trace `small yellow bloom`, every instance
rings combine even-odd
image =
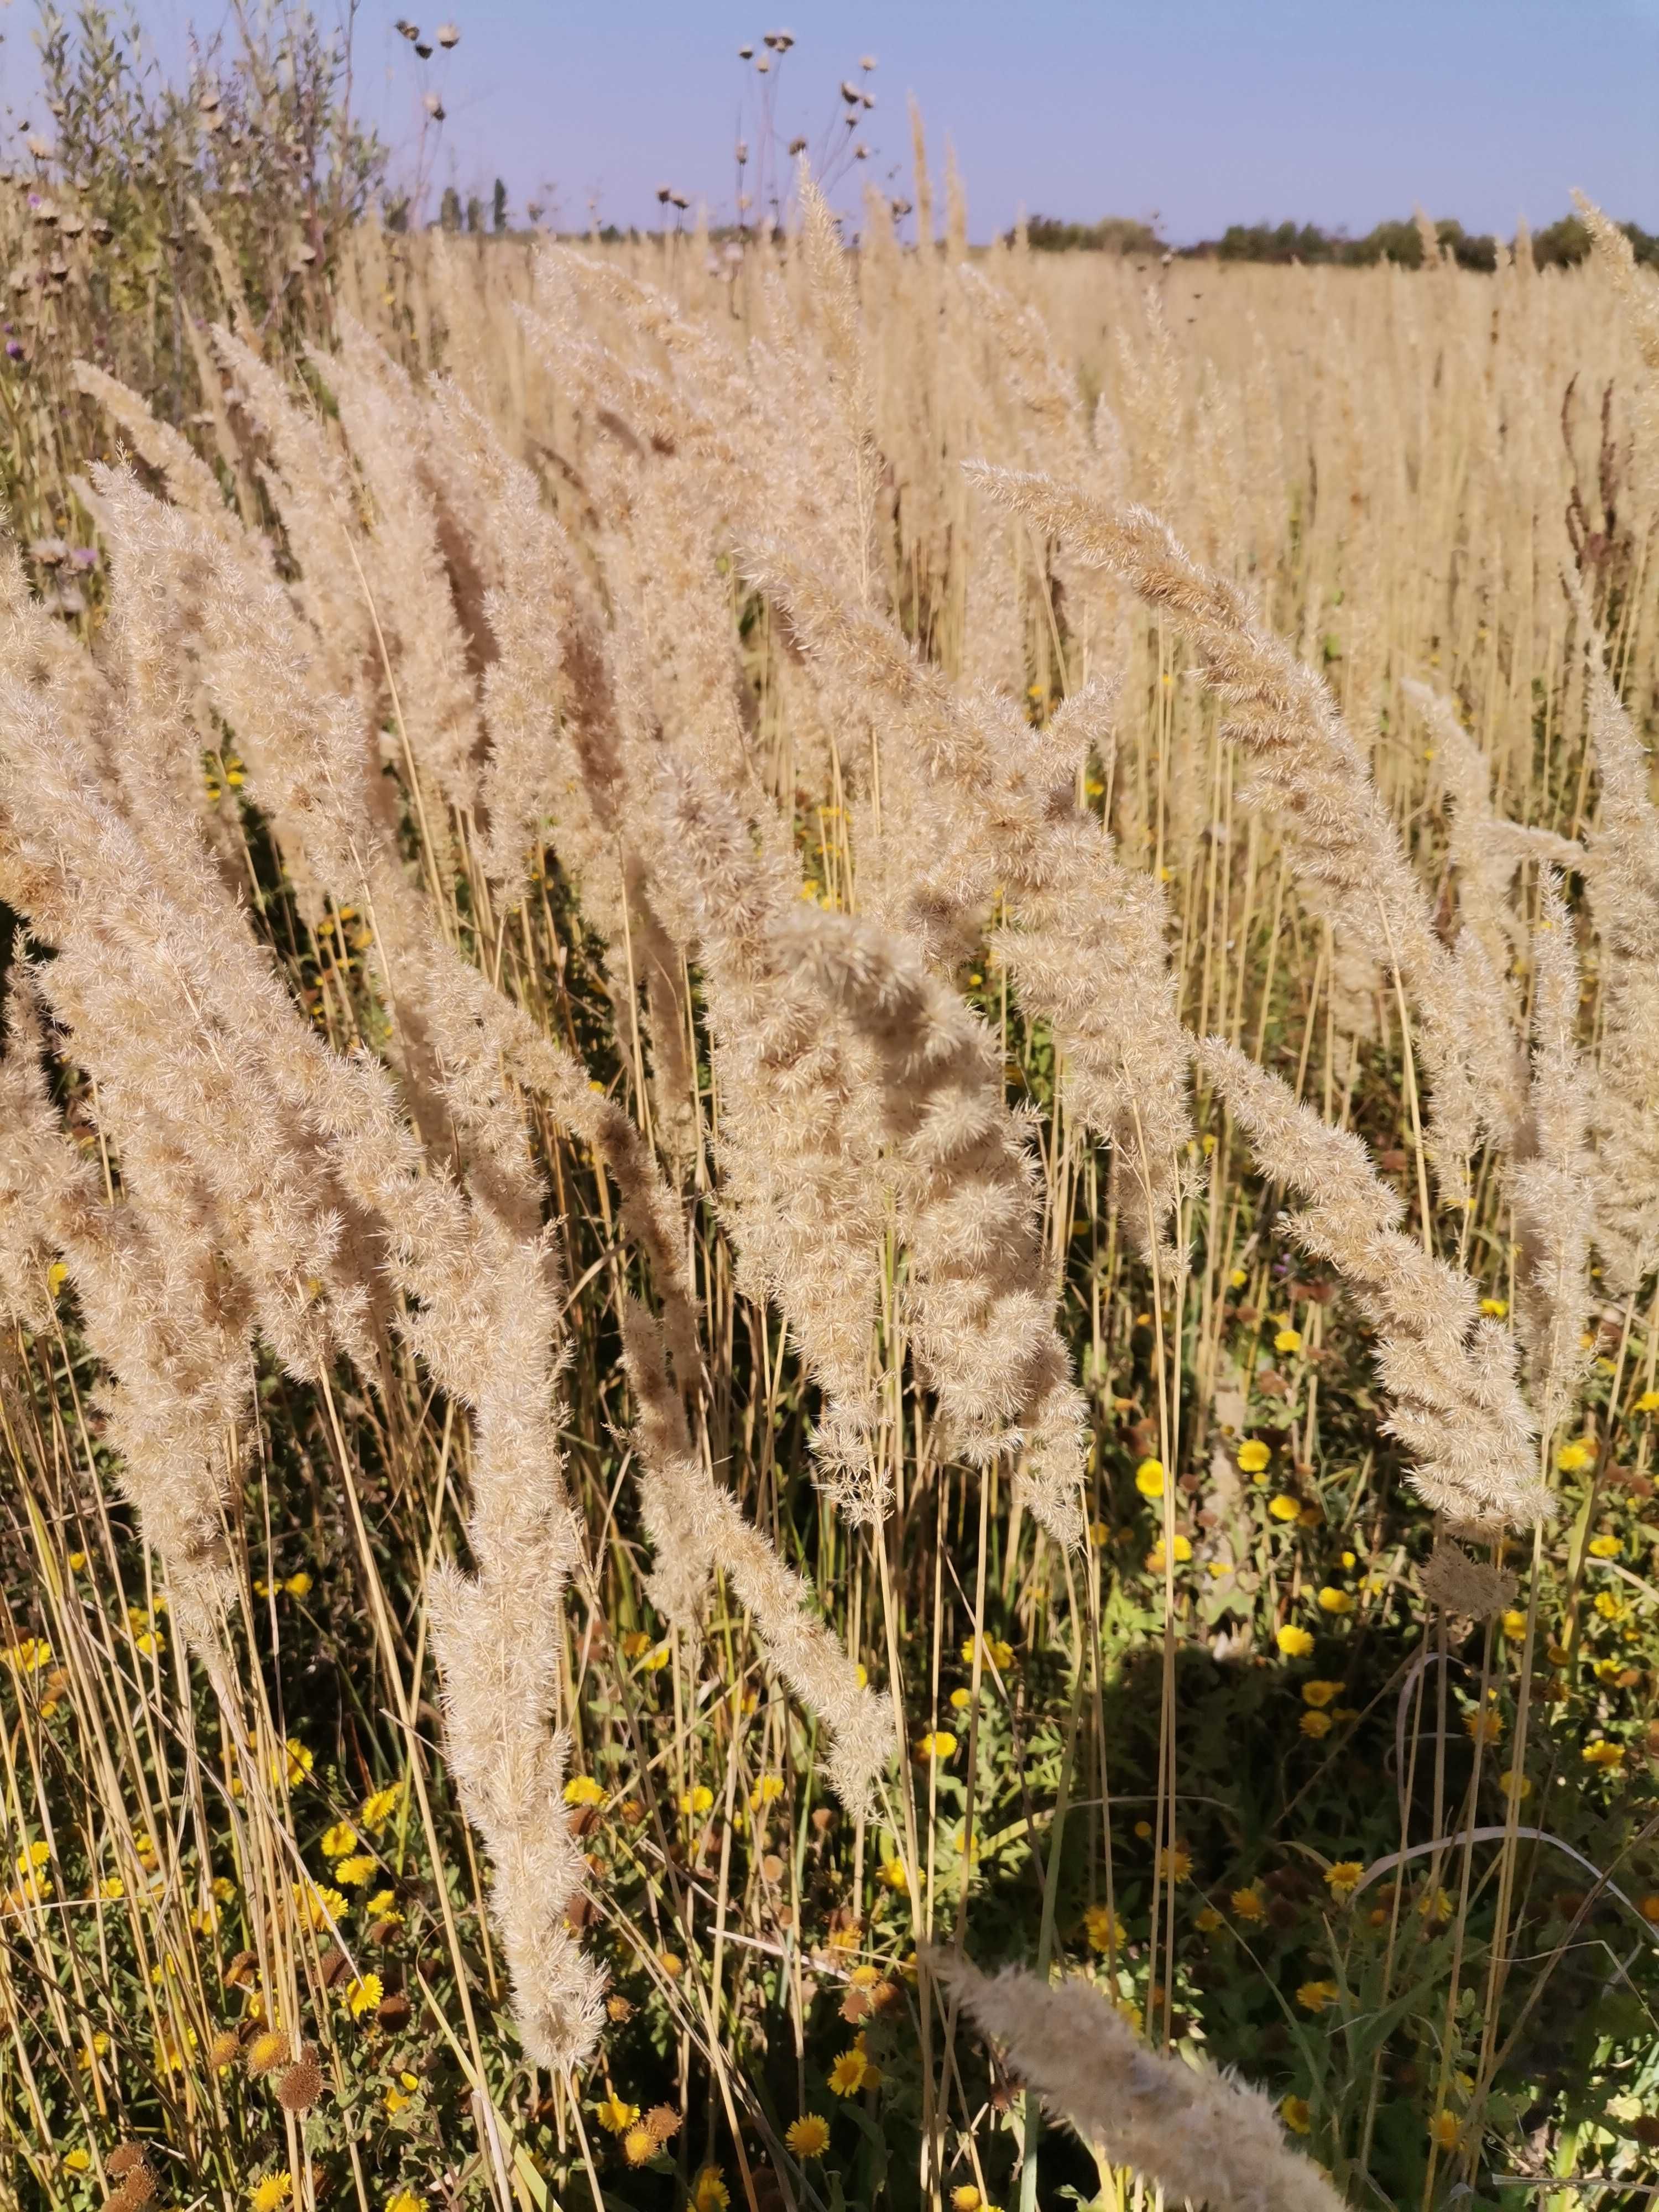
[[[1598,1592],[1594,1601],[1595,1610],[1601,1618],[1609,1621],[1617,1621],[1625,1618],[1630,1608],[1609,1589]]]
[[[619,1642],[623,1658],[631,1662],[638,1659],[648,1650],[651,1641],[649,1635],[641,1630],[625,1632]]]
[[[1523,1774],[1517,1778],[1515,1771],[1511,1769],[1504,1771],[1499,1778],[1500,1786],[1506,1796],[1516,1796],[1523,1801],[1532,1793],[1532,1782]]]
[[[594,1778],[586,1774],[578,1774],[570,1778],[563,1787],[563,1801],[571,1807],[584,1807],[596,1805],[604,1802],[605,1791]]]
[[[1556,1468],[1564,1473],[1577,1472],[1589,1463],[1593,1455],[1592,1448],[1583,1442],[1573,1442],[1560,1447],[1556,1455]]]
[[[363,1887],[377,1871],[378,1863],[372,1855],[358,1854],[339,1860],[333,1869],[337,1880],[349,1887]]]
[[[1241,1445],[1237,1456],[1240,1472],[1254,1474],[1266,1469],[1270,1462],[1271,1454],[1267,1443],[1256,1439],[1249,1439]]]
[[[1350,1595],[1333,1586],[1326,1585],[1318,1591],[1316,1601],[1322,1610],[1332,1615],[1343,1615],[1352,1610],[1353,1600]]]
[[[719,2168],[705,2166],[697,2176],[691,2196],[692,2212],[724,2212],[729,2203],[729,2192]]]
[[[1335,1863],[1325,1869],[1324,1879],[1335,1902],[1345,1903],[1351,1898],[1364,1871],[1363,1863],[1343,1861]]]
[[[908,1889],[908,1879],[903,1862],[896,1856],[882,1862],[878,1869],[878,1879],[884,1886],[896,1892],[902,1892]]]
[[[1435,2116],[1430,2125],[1430,2133],[1433,2142],[1441,2151],[1450,2152],[1456,2148],[1460,2130],[1457,2118],[1450,2110],[1443,2108]]]
[[[957,1737],[950,1730],[936,1730],[923,1737],[918,1747],[918,1755],[923,1759],[935,1761],[947,1759],[954,1755],[957,1748]]]
[[[645,1656],[641,1663],[644,1671],[653,1673],[660,1671],[667,1665],[671,1655],[669,1644],[665,1641],[658,1645]]]
[[[120,1877],[112,1875],[105,1878],[100,1886],[100,1896],[106,1900],[115,1901],[126,1895],[125,1884]]]
[[[1280,1522],[1288,1522],[1297,1520],[1302,1510],[1300,1501],[1288,1493],[1279,1492],[1269,1500],[1267,1509],[1271,1516]]]
[[[321,1849],[325,1856],[330,1858],[338,1858],[353,1851],[359,1840],[357,1830],[348,1822],[339,1822],[331,1826],[325,1833],[321,1840]]]
[[[1300,1331],[1293,1328],[1284,1328],[1276,1333],[1273,1341],[1274,1352],[1283,1354],[1295,1354],[1303,1349],[1303,1338]]]
[[[1452,1901],[1449,1893],[1443,1887],[1437,1887],[1427,1893],[1419,1899],[1417,1909],[1420,1917],[1443,1924],[1450,1919],[1453,1909]]]
[[[1236,1917],[1248,1923],[1260,1922],[1265,1917],[1266,1905],[1261,1893],[1253,1884],[1233,1891],[1229,1902]]]
[[[1315,1640],[1310,1631],[1293,1624],[1288,1624],[1278,1629],[1276,1641],[1279,1650],[1285,1657],[1294,1659],[1310,1656],[1315,1647]]]
[[[830,2130],[825,2118],[815,2113],[807,2113],[792,2122],[785,2132],[786,2146],[799,2158],[817,2158],[821,2156],[830,2143]]]
[[[972,1702],[971,1692],[966,1687],[957,1686],[950,1692],[948,1702],[953,1710],[959,1712],[966,1711]]]
[[[786,1784],[783,1777],[775,1773],[762,1775],[751,1796],[750,1802],[757,1809],[777,1802],[785,1794]]]
[[[1152,1499],[1162,1498],[1164,1488],[1164,1469],[1162,1462],[1155,1457],[1149,1457],[1139,1462],[1134,1479],[1136,1489],[1145,1498]]]
[[[1659,1410],[1659,1389],[1651,1389],[1644,1392],[1636,1401],[1634,1410],[1638,1413],[1650,1413]]]
[[[1510,1608],[1502,1614],[1500,1624],[1504,1635],[1510,1641],[1519,1641],[1525,1636],[1527,1614],[1519,1609]]]
[[[1580,1755],[1584,1762],[1608,1771],[1622,1766],[1625,1756],[1625,1746],[1604,1739],[1598,1739],[1583,1746]]]
[[[684,1961],[678,1954],[671,1950],[665,1949],[659,1954],[659,1963],[663,1972],[671,1980],[677,1979],[684,1971]]]
[[[60,1261],[51,1263],[46,1272],[46,1278],[50,1293],[55,1297],[67,1278],[68,1271],[65,1264]]]
[[[1610,1533],[1603,1533],[1590,1540],[1588,1549],[1591,1555],[1600,1559],[1613,1559],[1618,1557],[1621,1549],[1620,1540],[1617,1535]]]
[[[1659,1894],[1649,1893],[1642,1897],[1638,1902],[1638,1909],[1644,1917],[1651,1924],[1659,1925]]]
[[[407,2106],[412,2100],[398,2086],[393,2084],[387,2087],[384,2094],[384,2107],[389,2116],[394,2116]]]
[[[1191,1871],[1191,1856],[1184,1847],[1177,1844],[1172,1852],[1161,1848],[1157,1855],[1157,1870],[1160,1875],[1176,1883],[1188,1880]]]
[[[353,1981],[349,1990],[347,2001],[353,2017],[358,2019],[378,2008],[383,1998],[383,1986],[380,1976],[373,1972]]]
[[[613,2136],[622,2136],[640,2117],[639,2107],[623,2100],[613,2089],[605,2099],[592,2108],[602,2127]]]
[[[1340,1692],[1342,1686],[1340,1682],[1321,1679],[1313,1679],[1304,1683],[1301,1691],[1303,1700],[1309,1706],[1322,1709],[1328,1705]]]
[[[364,1910],[374,1918],[398,1923],[402,1922],[403,1915],[397,1908],[395,1891],[389,1887],[377,1892],[365,1901]]]
[[[292,2190],[292,2175],[287,2169],[264,2176],[250,2191],[250,2199],[254,2212],[274,2212],[289,2199]]]
[[[992,1637],[983,1639],[983,1659],[1000,1670],[1005,1670],[1012,1665],[1014,1656],[1012,1646],[1002,1639]],[[963,1664],[971,1667],[975,1660],[977,1639],[969,1637],[960,1648]]]
[[[1312,1710],[1303,1712],[1299,1721],[1299,1730],[1304,1735],[1315,1740],[1322,1739],[1329,1733],[1334,1723],[1331,1715],[1322,1711]]]
[[[860,2042],[840,2054],[833,2063],[829,2079],[829,2085],[833,2094],[844,2098],[855,2094],[864,2085],[869,2069],[869,2063]]]
[[[1103,1954],[1111,1949],[1122,1947],[1127,1942],[1127,1933],[1125,1924],[1103,1905],[1097,1905],[1087,1909],[1085,1915],[1085,1933],[1091,1948]]]
[[[979,2212],[983,2200],[978,2189],[971,2184],[963,2184],[952,2190],[950,2200],[952,2212]]]
[[[1212,1907],[1205,1906],[1195,1916],[1194,1925],[1200,1933],[1212,1934],[1224,1925],[1221,1914]]]
[[[1492,1745],[1501,1741],[1505,1728],[1502,1715],[1489,1708],[1484,1711],[1469,1711],[1463,1715],[1463,1722],[1466,1730],[1474,1741],[1483,1745]]]
[[[1166,1565],[1166,1557],[1161,1539],[1146,1554],[1145,1566],[1149,1572],[1163,1574]],[[1177,1565],[1189,1563],[1193,1555],[1190,1541],[1183,1535],[1176,1534],[1174,1540],[1174,1559]]]
[[[1242,1268],[1235,1268],[1231,1271],[1229,1278],[1230,1286],[1236,1290],[1244,1288],[1249,1279],[1247,1272]]]
[[[384,2212],[424,2212],[424,2200],[406,2187],[398,2191],[386,2203]]]
[[[310,1777],[313,1764],[313,1755],[310,1749],[290,1736],[284,1745],[286,1758],[286,1780],[290,1787],[298,1787]]]
[[[624,2157],[629,2166],[636,2168],[647,2163],[660,2148],[650,2128],[643,2124],[636,2124],[628,2129],[621,2139]]]
[[[1305,2136],[1310,2131],[1311,2121],[1310,2108],[1305,2100],[1292,2094],[1287,2094],[1282,2100],[1279,2107],[1280,2116],[1286,2128],[1297,2135]]]
[[[76,1550],[68,1554],[66,1564],[71,1572],[78,1573],[86,1567],[86,1555],[83,1551]]]
[[[697,1784],[690,1790],[679,1794],[677,1806],[682,1814],[690,1816],[699,1815],[711,1810],[714,1802],[713,1791],[706,1785]]]
[[[49,1861],[51,1856],[50,1848],[44,1841],[36,1841],[27,1845],[18,1854],[15,1863],[16,1872],[24,1873],[44,1867]]]
[[[64,2154],[63,2163],[66,2169],[76,2172],[84,2172],[89,2169],[91,2163],[90,2152],[83,2146],[76,2146]]]
[[[365,1799],[361,1809],[361,1816],[366,1826],[372,1832],[378,1829],[395,1811],[401,1799],[401,1787],[394,1786],[376,1790]]]
[[[1299,1985],[1296,1991],[1296,2001],[1304,2009],[1316,2015],[1338,2001],[1340,1995],[1338,1985],[1328,1980],[1312,1980]]]
[[[1496,1297],[1489,1297],[1480,1300],[1480,1310],[1483,1315],[1494,1319],[1503,1319],[1507,1316],[1509,1310],[1508,1300]]]

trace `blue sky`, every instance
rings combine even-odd
[[[1477,229],[1510,231],[1519,213],[1536,226],[1560,214],[1575,184],[1615,212],[1659,229],[1659,0],[781,0],[777,17],[727,0],[401,0],[426,32],[447,16],[462,32],[457,49],[423,65],[392,27],[400,7],[365,0],[357,17],[356,57],[362,102],[411,161],[423,85],[440,88],[447,115],[428,164],[435,180],[485,194],[499,173],[517,206],[552,197],[563,225],[583,223],[591,196],[606,219],[643,223],[658,218],[654,186],[667,181],[730,218],[739,102],[757,89],[736,49],[786,26],[797,41],[779,73],[779,125],[817,136],[863,52],[876,56],[866,173],[882,179],[908,166],[906,95],[920,99],[935,154],[951,139],[967,182],[973,236],[1006,228],[1019,208],[1079,218],[1157,213],[1177,241],[1216,233],[1229,219],[1313,220],[1360,230],[1418,202]],[[229,17],[228,0],[137,0],[139,15],[163,52],[179,52],[187,26],[209,34]],[[28,0],[0,0],[13,95],[28,28]]]

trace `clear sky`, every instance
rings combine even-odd
[[[393,27],[399,7],[362,0],[355,46],[362,101],[412,163],[425,88],[440,92],[447,116],[424,162],[433,179],[487,197],[495,174],[506,179],[514,208],[552,197],[562,227],[583,224],[591,196],[607,221],[659,221],[655,186],[665,181],[730,220],[740,101],[753,143],[757,80],[737,48],[781,27],[796,38],[777,77],[780,135],[821,135],[862,54],[875,56],[869,159],[855,174],[886,178],[908,163],[906,95],[918,97],[936,155],[951,140],[965,179],[975,238],[1006,228],[1019,208],[1079,219],[1158,212],[1174,240],[1215,234],[1228,221],[1291,218],[1361,230],[1413,204],[1508,234],[1520,213],[1536,227],[1560,214],[1577,184],[1616,214],[1659,229],[1659,0],[781,0],[780,15],[720,0],[402,0],[425,34],[448,18],[462,33],[457,48],[422,64]],[[137,0],[137,13],[163,52],[179,52],[187,26],[210,34],[229,17],[229,0]],[[27,36],[27,0],[2,0],[12,66]]]

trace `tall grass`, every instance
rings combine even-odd
[[[587,252],[340,229],[326,313],[273,319],[228,281],[193,327],[194,406],[140,362],[52,360],[102,428],[64,462],[97,558],[71,600],[40,552],[8,571],[0,660],[0,892],[11,915],[0,1143],[4,1371],[5,2186],[27,2204],[805,2206],[1147,2201],[1449,2203],[1464,2193],[1644,2202],[1659,2142],[1651,1458],[1658,834],[1642,739],[1656,710],[1652,300],[1611,232],[1583,271],[1154,270],[963,246],[963,222],[901,251],[874,199],[854,258],[804,179],[795,229],[734,261],[692,238]]]

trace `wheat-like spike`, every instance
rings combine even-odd
[[[1233,2075],[1148,2050],[1103,1991],[1079,1976],[1054,1984],[1015,1967],[988,1978],[960,1960],[938,1960],[935,1967],[983,2032],[1000,2044],[1014,2072],[1110,2165],[1130,2167],[1174,2201],[1219,2212],[1342,2212],[1343,2201],[1316,2164],[1291,2149],[1267,2095]]]
[[[1412,1485],[1429,1504],[1466,1520],[1529,1526],[1549,1510],[1549,1497],[1537,1476],[1535,1429],[1516,1380],[1514,1341],[1498,1323],[1479,1316],[1474,1285],[1399,1229],[1400,1201],[1373,1170],[1363,1142],[1351,1132],[1332,1127],[1297,1100],[1288,1086],[1222,1040],[1211,1039],[1199,1048],[1199,1066],[1221,1093],[1265,1172],[1288,1185],[1309,1202],[1288,1220],[1289,1231],[1304,1249],[1331,1265],[1349,1282],[1378,1331],[1377,1370],[1394,1402],[1387,1429],[1401,1441],[1413,1462]]]

